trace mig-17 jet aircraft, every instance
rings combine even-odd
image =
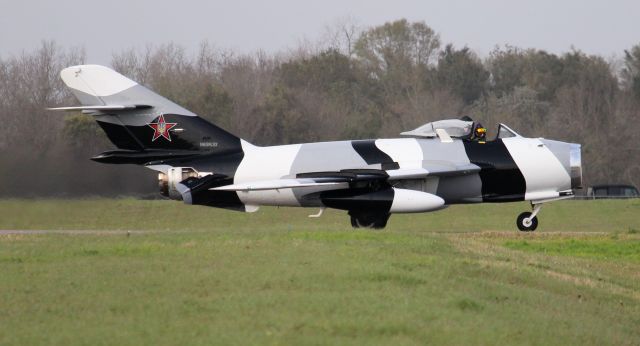
[[[455,204],[498,202],[530,201],[532,212],[524,212],[517,217],[517,226],[522,231],[534,231],[538,223],[537,214],[544,203],[572,197],[572,189],[582,187],[581,145],[538,138],[524,138],[504,124],[500,124],[495,140],[484,140],[482,128],[468,118],[436,121],[401,134],[403,138],[335,141],[262,147],[254,145],[199,117],[195,114],[107,67],[95,65],[70,66],[61,71],[61,78],[80,102],[81,106],[50,108],[54,110],[80,111],[94,118],[118,150],[104,152],[91,159],[101,163],[142,165],[159,173],[159,184],[162,195],[189,204],[208,206],[255,213],[261,205],[321,208],[318,217],[326,207],[348,211],[353,227],[384,228],[391,214],[430,212]]]

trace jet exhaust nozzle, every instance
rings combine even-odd
[[[158,184],[161,195],[168,197],[175,200],[182,200],[183,198],[182,194],[179,188],[179,183],[190,177],[198,177],[199,173],[194,169],[190,167],[173,167],[168,169],[166,173],[158,173]]]

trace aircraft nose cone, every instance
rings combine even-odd
[[[581,153],[581,144],[571,143],[570,146],[570,156],[569,154],[570,162],[570,170],[571,184],[571,188],[574,189],[582,188],[582,176]]]
[[[577,189],[582,188],[582,173],[581,150],[581,145],[576,143],[570,143],[545,139],[541,139],[542,143],[546,146],[562,165],[569,177],[569,181],[565,180],[565,183],[561,188],[564,189]],[[565,179],[567,178],[565,174]]]

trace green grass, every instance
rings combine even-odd
[[[309,219],[307,215],[317,213],[315,209],[289,208],[263,208],[258,212],[248,214],[198,206],[190,206],[174,201],[157,200],[153,201],[140,201],[132,199],[113,199],[105,200],[0,200],[2,215],[0,219],[0,229],[61,230],[142,230],[165,231],[227,231],[242,232],[296,230],[329,230],[342,231],[350,228],[349,218],[344,211],[327,210],[320,219]],[[594,200],[588,201],[564,201],[552,203],[542,208],[539,215],[540,223],[537,232],[554,231],[599,232],[627,232],[640,229],[640,200],[626,200],[619,201]],[[392,215],[387,230],[399,231],[414,230],[433,232],[472,232],[492,230],[515,230],[515,218],[519,213],[530,210],[530,205],[523,203],[464,205],[458,205],[433,213]]]
[[[314,210],[266,208],[255,214],[243,214],[164,201],[123,200],[88,200],[0,201],[0,229],[33,230],[82,230],[75,233],[12,234],[0,235],[0,344],[478,344],[637,344],[640,336],[640,263],[638,258],[640,235],[631,231],[640,228],[640,201],[569,201],[550,204],[540,213],[540,229],[532,234],[515,232],[514,217],[528,206],[524,204],[455,206],[434,214],[394,215],[385,231],[351,230],[345,212],[327,211],[320,220],[305,217]]]
[[[579,239],[543,240],[534,242],[525,240],[519,241],[508,241],[504,244],[509,248],[528,251],[541,252],[547,254],[553,254],[603,259],[604,260],[623,260],[640,262],[640,239],[619,239],[616,235],[612,238]]]

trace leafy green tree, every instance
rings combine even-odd
[[[432,62],[435,57],[440,46],[439,35],[423,22],[409,23],[405,18],[397,21],[385,23],[384,25],[376,27],[362,33],[355,45],[356,55],[367,64],[377,70],[386,71],[401,67],[404,62],[413,65],[426,65]]]
[[[234,112],[234,101],[227,91],[221,86],[216,83],[208,82],[203,87],[195,89],[193,101],[191,100],[192,106],[192,110],[198,114],[225,128],[229,128]]]
[[[612,74],[610,66],[602,57],[594,56],[588,56],[581,52],[566,53],[562,58],[563,70],[560,75],[563,85],[558,91],[558,96],[564,99],[557,99],[557,104],[561,104],[568,99],[573,101],[572,113],[576,112],[572,118],[567,120],[580,121],[587,124],[601,136],[606,136],[609,120],[615,111],[616,97],[618,90],[618,82],[616,77]]]
[[[429,99],[430,87],[441,42],[438,34],[423,22],[408,22],[405,18],[393,22],[389,22],[362,32],[354,45],[355,59],[366,75],[369,85],[362,84],[367,95],[368,102],[365,108],[373,109],[377,119],[376,124],[380,124],[381,134],[386,135],[394,134],[406,128],[407,124],[415,125],[419,119],[425,120],[425,114],[429,113],[428,108],[424,101]]]
[[[562,74],[564,70],[563,60],[556,55],[548,53],[542,50],[529,50],[525,57],[525,68],[523,76],[525,85],[531,88],[537,92],[540,99],[544,101],[552,101],[555,97],[557,91],[563,84]]]
[[[354,48],[357,59],[371,76],[385,84],[385,93],[402,92],[408,89],[416,89],[420,87],[419,83],[424,81],[428,66],[432,65],[437,57],[440,41],[439,35],[423,22],[409,23],[405,18],[394,22],[390,22],[363,32],[356,42]]]
[[[507,46],[506,49],[495,49],[490,55],[486,62],[487,69],[489,70],[491,78],[491,90],[499,97],[509,94],[517,87],[525,86],[523,77],[526,66],[526,52],[516,47]]]
[[[359,82],[360,73],[350,59],[336,50],[332,49],[322,52],[309,58],[289,61],[284,63],[278,68],[278,72],[284,83],[288,86],[294,88],[309,88],[338,95],[347,91]]]
[[[267,95],[262,106],[255,110],[255,116],[264,117],[260,143],[279,144],[301,142],[305,140],[309,131],[308,118],[304,116],[294,95],[283,85],[276,85]]]
[[[518,87],[526,87],[535,91],[541,101],[550,101],[554,99],[557,90],[563,83],[562,74],[564,67],[562,59],[555,55],[542,50],[524,50],[508,46],[503,50],[498,49],[493,51],[487,62],[487,65],[491,75],[491,89],[500,97],[513,92]]]
[[[447,89],[457,95],[467,104],[471,104],[483,95],[488,85],[489,73],[484,67],[482,63],[468,47],[457,50],[449,43],[441,53],[438,61],[437,74],[438,85]]]
[[[104,150],[112,146],[108,141],[105,134],[92,116],[79,113],[73,113],[64,117],[64,125],[62,133],[65,140],[70,146],[76,149],[81,149],[81,151],[87,151]]]

